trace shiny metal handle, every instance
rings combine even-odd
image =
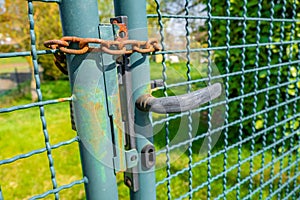
[[[212,85],[198,90],[193,92],[182,95],[165,97],[157,98],[153,97],[151,94],[147,94],[143,95],[136,100],[136,105],[139,110],[145,111],[149,111],[162,114],[171,113],[175,113],[184,112],[189,110],[194,109],[220,96],[222,91],[222,87],[220,83],[216,83]]]

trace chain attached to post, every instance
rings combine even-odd
[[[108,40],[104,40],[96,38],[83,38],[77,37],[67,36],[62,38],[59,40],[49,40],[44,42],[45,47],[55,50],[59,49],[59,53],[55,53],[55,63],[58,68],[63,72],[61,73],[67,74],[67,71],[65,67],[65,54],[77,54],[75,55],[84,54],[90,52],[102,52],[113,55],[125,55],[131,54],[135,52],[142,53],[149,53],[161,50],[158,40],[154,38],[152,38],[147,41],[127,40],[128,39],[122,40],[116,40],[112,41]],[[75,49],[69,48],[71,43],[77,43],[79,48]],[[90,47],[90,44],[100,44],[100,47]]]
[[[115,173],[124,172],[124,182],[134,193],[140,190],[139,181],[139,170],[148,171],[154,167],[155,163],[155,149],[152,143],[145,137],[139,138],[139,142],[136,141],[137,136],[134,127],[134,103],[131,99],[133,93],[131,83],[131,75],[132,71],[129,64],[129,56],[136,52],[144,55],[133,55],[136,56],[142,56],[144,59],[145,54],[161,50],[158,40],[154,38],[145,41],[133,40],[129,40],[126,16],[119,16],[110,19],[111,25],[99,25],[99,38],[86,38],[66,36],[58,40],[49,40],[44,43],[45,47],[55,50],[55,65],[65,74],[69,73],[66,67],[66,54],[70,54],[77,55],[96,52],[100,52],[103,66],[104,90],[108,112],[107,115],[110,120],[111,126],[111,138],[113,146],[113,165]],[[72,104],[71,105],[71,120],[73,130],[76,130],[76,125],[74,119],[74,114]],[[113,68],[111,63],[115,62]],[[108,71],[106,65],[110,67]],[[116,89],[113,87],[121,87]]]
[[[114,41],[104,40],[96,38],[87,38],[73,37],[67,36],[62,38],[59,40],[49,40],[44,42],[45,47],[53,49],[58,49],[62,52],[68,54],[82,54],[90,52],[102,52],[113,55],[131,54],[135,52],[144,53],[149,53],[161,50],[157,39],[153,38],[146,41],[129,40],[119,41]],[[79,43],[79,49],[74,49],[68,48],[70,43]],[[93,43],[102,45],[99,48],[91,47],[88,45]]]

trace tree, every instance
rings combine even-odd
[[[297,44],[269,45],[261,45],[256,48],[256,42],[261,43],[275,42],[279,43],[282,41],[298,40],[300,36],[299,22],[294,23],[291,21],[282,23],[281,21],[271,22],[265,19],[271,19],[271,15],[275,18],[280,19],[284,18],[288,19],[297,18],[300,10],[299,1],[288,0],[285,7],[282,1],[275,0],[272,13],[272,4],[268,1],[262,1],[259,17],[258,12],[259,8],[258,1],[252,0],[248,1],[246,6],[247,10],[246,17],[261,18],[265,18],[260,20],[243,20],[244,9],[243,2],[236,0],[230,0],[230,9],[227,10],[227,1],[222,1],[212,0],[211,6],[210,16],[218,16],[224,19],[208,19],[203,23],[198,22],[193,19],[189,19],[192,40],[191,46],[199,46],[204,48],[208,47],[208,22],[211,22],[210,38],[211,42],[210,47],[223,47],[226,49],[210,51],[212,60],[217,66],[221,74],[232,73],[239,73],[236,75],[232,75],[228,78],[229,84],[228,90],[230,100],[252,92],[266,89],[268,81],[268,87],[277,87],[278,84],[295,81],[300,74],[298,64],[289,65],[288,62],[299,59],[299,47]],[[282,87],[257,94],[256,108],[255,113],[273,106],[277,103],[287,101],[287,98],[292,98],[296,96],[296,88],[300,89],[300,81],[289,85]],[[268,112],[268,116],[260,115],[255,118],[255,129],[258,131],[263,128],[269,127],[275,123],[286,119],[284,115],[293,116],[293,106],[291,103],[287,109],[283,106]],[[241,108],[245,117],[254,113],[254,96],[243,98],[243,108],[240,107],[240,101],[234,101],[229,104],[229,122],[238,121],[241,113],[236,110]],[[161,1],[160,10],[163,14],[172,15],[186,15],[185,1],[171,0],[165,1]],[[208,9],[205,1],[199,0],[191,0],[188,5],[189,11],[189,15],[202,16],[208,16]],[[251,44],[253,47],[241,48],[230,48],[228,56],[226,50],[227,40],[226,36],[227,30],[227,11],[229,11],[230,22],[229,29],[230,31],[228,44],[231,46],[238,45],[243,45],[243,37],[245,32],[245,44]],[[300,120],[299,118],[286,124],[277,128],[278,133],[284,129],[288,133],[299,129]],[[243,130],[244,135],[251,135],[253,132],[253,118],[243,122]],[[180,19],[164,19],[165,31],[172,20],[182,24],[182,30],[185,25],[184,18],[180,23]],[[156,5],[154,1],[149,1],[148,9],[150,13],[156,13]],[[255,71],[245,73],[242,77],[241,72],[254,69],[259,68],[257,77]],[[239,124],[230,127],[231,131],[236,132],[239,128]],[[293,14],[293,3],[297,3],[295,12]],[[156,18],[149,22],[158,25]],[[286,65],[279,67],[274,67],[277,63]],[[236,135],[232,134],[232,141],[237,138]],[[300,112],[300,107],[297,105],[297,112]],[[172,33],[165,32],[166,37]],[[242,84],[244,84],[243,91],[241,91]],[[244,23],[246,27],[243,33]],[[270,135],[269,142],[273,138]],[[243,51],[245,57],[241,56]],[[294,25],[294,32],[291,31]],[[269,68],[266,66],[274,66]]]
[[[26,51],[30,51],[30,34],[27,9],[27,1],[21,0],[6,0],[5,3],[6,12],[1,15],[0,22],[0,32],[3,37],[10,37],[18,46],[7,45],[0,45],[0,52]],[[58,5],[54,3],[48,3],[34,2],[34,15],[36,39],[37,49],[45,49],[44,44],[43,46],[44,41],[52,39],[58,39],[62,37],[62,30],[60,20]],[[53,62],[53,55],[44,55],[37,58],[44,71],[44,79],[56,80],[63,76],[62,74]],[[98,0],[99,6],[99,12],[101,15],[101,20],[104,22],[109,22],[109,17],[113,15],[113,10],[112,1],[108,0]],[[32,77],[31,88],[33,102],[37,99],[34,89],[35,83]],[[33,69],[31,58],[26,58],[31,68],[32,73]]]
[[[299,59],[299,46],[296,44],[286,44],[278,45],[271,45],[253,46],[253,48],[238,48],[229,50],[229,65],[226,62],[226,51],[213,51],[213,60],[220,70],[221,74],[239,72],[254,69],[259,69],[257,77],[255,71],[244,74],[244,82],[241,74],[229,77],[229,97],[234,98],[242,95],[241,84],[244,83],[244,94],[265,89],[272,86],[276,87],[280,84],[295,81],[300,72],[297,72],[298,64],[287,64],[291,61]],[[230,45],[256,44],[257,43],[270,43],[295,40],[299,39],[300,31],[295,22],[274,22],[263,20],[260,21],[239,19],[241,20],[230,20]],[[281,1],[275,1],[273,5],[267,1],[263,1],[260,10],[261,17],[259,14],[259,7],[257,1],[252,0],[247,2],[247,17],[260,18],[283,18],[290,19],[298,17],[293,15],[300,12],[299,3],[297,0],[297,7],[293,14],[293,1],[287,1],[285,8]],[[271,90],[258,94],[256,112],[275,106],[279,102],[284,102],[296,96],[296,87],[300,88],[299,82],[277,89]],[[284,119],[289,116],[293,115],[294,106],[291,104],[287,107],[282,106],[267,113],[267,115],[262,114],[255,118],[256,122],[255,127],[258,131],[263,128],[269,127]],[[226,28],[227,20],[212,20],[212,37],[211,46],[226,46]],[[237,108],[242,109],[244,116],[253,115],[254,100],[253,96],[250,98],[244,98],[243,108],[241,108],[238,101],[230,102],[229,116],[231,121],[238,120],[241,112],[236,112]],[[231,0],[230,17],[243,17],[244,11],[243,3],[235,0]],[[226,2],[213,1],[212,6],[212,16],[227,16],[226,9]],[[277,127],[277,133],[283,133],[282,129],[286,129],[285,134],[299,129],[299,123],[300,119],[298,118],[282,126]],[[252,131],[253,119],[244,121],[242,130],[245,135],[252,135]],[[269,134],[267,140],[271,142],[273,134]],[[280,67],[274,67],[275,64],[286,64]],[[300,111],[299,106],[297,106],[297,112]],[[226,66],[228,65],[228,71],[226,72]],[[245,57],[241,56],[243,51]],[[269,67],[262,70],[264,66]],[[245,33],[243,30],[246,24]],[[237,130],[237,126],[232,128]],[[204,31],[203,27],[200,31]],[[254,87],[257,83],[257,88]]]
[[[4,46],[0,47],[0,52],[26,51],[30,51],[30,33],[28,20],[27,5],[27,1],[17,0],[6,0],[5,3],[6,8],[6,12],[1,15],[0,22],[0,33],[5,37],[10,37],[18,46],[6,46],[4,49]],[[62,34],[59,22],[59,15],[56,3],[55,4],[35,3],[34,11],[35,29],[37,49],[44,49],[43,43],[45,39],[56,38],[60,38]],[[40,56],[38,61],[43,68],[46,77],[50,77],[56,79],[60,77],[61,73],[54,65],[52,59],[48,56]],[[32,64],[31,57],[26,57],[26,58],[31,68],[32,75],[31,88],[32,101],[37,101],[37,96],[35,92],[35,83],[33,75],[33,68]]]

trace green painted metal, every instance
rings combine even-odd
[[[158,25],[163,51],[154,53],[162,55],[162,72],[165,86],[159,88],[165,92],[180,86],[197,88],[197,84],[205,83],[209,85],[221,78],[224,82],[224,99],[188,112],[167,116],[152,123],[154,127],[165,125],[165,147],[157,151],[157,157],[166,158],[166,177],[156,183],[158,190],[164,188],[166,199],[299,199],[299,141],[299,87],[290,87],[299,82],[299,37],[297,29],[299,6],[296,1],[253,1],[245,0],[238,4],[232,1],[209,1],[202,2],[197,5],[197,1],[186,0],[185,2],[152,0],[156,5],[156,14],[149,14],[147,18],[157,18]],[[197,133],[197,135],[181,142],[170,145],[174,136],[172,128],[182,118],[189,118],[191,114],[203,112],[207,112],[207,119],[202,121],[208,124],[206,129]],[[185,56],[188,80],[174,83],[168,72],[173,65],[167,62],[167,55]],[[182,169],[171,165],[171,153],[184,146],[189,146],[187,153],[188,160]],[[190,67],[196,63],[195,57],[199,59],[204,57],[208,60],[198,67],[207,69],[207,74],[200,78],[190,72]],[[172,48],[172,35],[170,24],[175,26],[186,45],[180,49]],[[224,124],[217,127],[214,123],[214,108],[224,105]],[[190,148],[201,144],[203,139],[207,139],[207,153],[197,157],[197,148]],[[213,148],[213,136],[221,130],[223,135],[218,140],[219,148]],[[192,121],[188,119],[186,134],[192,130]],[[185,191],[176,188],[180,184],[185,185]],[[206,20],[202,25],[197,24],[199,19]],[[201,35],[206,35],[198,41],[196,37]],[[204,12],[198,13],[202,5]],[[214,70],[219,70],[220,74],[214,74]],[[196,31],[192,25],[199,26]],[[258,122],[262,122],[261,127],[257,126]],[[200,43],[206,45],[197,48]],[[219,168],[221,164],[222,160],[223,167]],[[292,126],[297,122],[297,126]],[[239,59],[234,58],[238,55]]]
[[[142,40],[147,40],[148,38],[147,24],[146,9],[146,1],[142,0],[114,0],[115,12],[116,16],[128,16],[128,27],[129,39]],[[128,73],[130,73],[131,81],[131,89],[132,93],[131,98],[131,106],[134,108],[134,103],[138,97],[142,95],[150,92],[150,74],[149,61],[147,55],[137,54],[139,53],[135,53],[130,56],[130,60]],[[156,199],[155,176],[154,167],[146,171],[141,168],[141,162],[139,162],[139,168],[138,181],[139,189],[135,193],[132,189],[130,193],[131,199],[138,200],[136,199],[151,200]],[[152,127],[149,116],[149,112],[142,112],[136,109],[134,109],[134,130],[135,134],[141,135],[141,137],[136,136],[136,143],[138,152],[141,156],[141,151],[145,144],[145,139],[149,142],[153,142],[152,135]]]
[[[126,171],[126,161],[125,148],[124,150],[125,144],[125,134],[123,129],[123,125],[121,111],[121,106],[119,92],[117,67],[112,55],[102,54],[102,59],[104,70],[105,87],[106,95],[106,99],[108,112],[108,116],[111,124],[112,139],[113,149],[113,153],[114,168],[115,172]],[[114,40],[113,31],[112,25],[108,24],[104,25],[104,24],[99,26],[99,34],[101,39],[110,40]]]
[[[70,80],[73,97],[73,106],[75,117],[75,122],[80,142],[80,150],[82,163],[83,173],[88,180],[85,184],[86,195],[87,199],[118,199],[116,179],[113,164],[113,149],[111,131],[111,122],[109,117],[109,113],[106,96],[107,96],[104,75],[107,66],[115,66],[111,58],[102,57],[100,53],[90,53],[83,55],[68,55],[67,60]],[[60,9],[63,32],[64,36],[71,36],[99,38],[98,26],[99,24],[98,8],[97,1],[93,0],[64,0],[60,5]],[[103,38],[108,37],[103,34]]]
[[[130,116],[135,116],[133,133],[137,136],[133,146],[140,152],[146,146],[152,144],[152,126],[166,124],[166,147],[157,151],[157,156],[166,156],[166,177],[156,183],[153,169],[144,171],[141,163],[143,154],[139,154],[139,164],[136,168],[139,173],[137,179],[138,191],[131,191],[131,199],[155,199],[155,192],[165,186],[166,190],[165,197],[169,199],[196,199],[201,193],[208,198],[225,199],[299,199],[299,149],[300,145],[299,126],[288,132],[290,126],[299,122],[299,87],[295,87],[295,94],[289,94],[290,87],[299,83],[299,72],[296,77],[292,69],[299,71],[299,32],[297,25],[300,20],[296,13],[300,10],[298,3],[283,1],[275,5],[275,1],[270,1],[269,7],[261,0],[256,3],[244,0],[240,7],[240,15],[236,16],[236,5],[229,1],[217,3],[224,4],[224,12],[215,13],[215,2],[209,0],[206,5],[208,14],[192,13],[192,1],[186,0],[181,13],[177,15],[165,14],[162,1],[154,0],[157,7],[157,14],[151,14],[147,17],[158,19],[163,50],[154,54],[162,54],[164,58],[162,62],[164,85],[158,89],[165,90],[186,85],[190,87],[203,82],[224,79],[225,100],[183,113],[168,116],[150,124],[149,113],[133,109]],[[25,111],[30,108],[38,108],[45,140],[44,147],[7,158],[1,158],[0,165],[11,165],[26,158],[34,160],[34,155],[46,154],[49,164],[49,181],[52,185],[50,189],[29,198],[39,199],[51,196],[59,200],[61,191],[79,184],[86,184],[87,199],[118,199],[115,173],[126,168],[134,168],[136,163],[129,159],[136,154],[134,150],[123,151],[124,137],[120,127],[120,111],[115,63],[110,55],[92,54],[77,56],[69,55],[68,60],[73,96],[50,100],[43,100],[39,73],[38,56],[53,54],[54,50],[37,50],[36,41],[34,11],[35,2],[44,3],[59,3],[64,31],[64,35],[99,38],[97,0],[28,0],[28,13],[31,39],[29,51],[0,53],[0,58],[23,56],[31,56],[33,61],[38,98],[37,102],[0,109],[0,114],[6,113],[13,114],[21,110]],[[79,137],[51,145],[47,127],[49,123],[45,116],[45,105],[55,104],[73,100]],[[170,145],[172,120],[208,110],[208,123],[211,123],[212,116],[211,109],[223,104],[226,108],[225,123],[220,127],[211,126],[208,131],[194,137],[190,136],[192,120],[187,122],[189,138],[181,143]],[[56,163],[51,151],[76,142],[80,143],[84,178],[62,185],[57,180]],[[127,15],[129,20],[129,39],[147,40],[146,3],[142,0],[115,0],[116,15]],[[128,75],[128,89],[131,108],[138,97],[149,92],[149,64],[146,56],[136,53],[130,56]],[[208,59],[213,62],[212,52],[217,55],[219,51],[224,51],[223,73],[195,79],[190,71],[192,60],[190,55],[200,52],[209,52]],[[182,53],[186,55],[186,80],[166,85],[169,64],[165,59],[167,54],[175,54]],[[211,149],[207,157],[195,160],[192,144],[223,129],[223,149]],[[185,22],[182,27],[185,32],[186,49],[167,49],[168,43],[165,33],[170,19]],[[193,41],[189,38],[194,33],[190,28],[194,20],[206,20],[208,37],[206,42],[207,46],[199,48],[191,45]],[[189,160],[182,170],[171,165],[170,152],[184,145],[189,146],[188,152]],[[100,37],[112,40],[111,25],[100,27]],[[240,43],[236,43],[233,27],[241,29]],[[187,185],[186,191],[175,191],[174,183]],[[224,33],[224,38],[215,38],[217,25]],[[238,78],[238,94],[232,96],[231,91],[236,85],[234,78]],[[198,169],[207,171],[203,180],[197,178]],[[5,199],[6,192],[3,184],[0,190],[0,200]],[[253,87],[247,87],[250,74],[255,81]],[[265,122],[260,129],[255,128],[258,118]],[[233,55],[241,55],[240,64],[233,59]],[[236,117],[230,116],[230,109],[237,109]],[[224,165],[220,170],[214,169],[215,164]],[[250,106],[246,105],[248,98],[254,99]],[[247,147],[251,148],[249,155],[243,152]],[[216,40],[224,39],[223,43],[215,44]],[[255,58],[249,66],[250,55]],[[245,166],[249,166],[249,171],[244,172]],[[256,36],[249,39],[253,32]],[[219,159],[224,163],[215,163]],[[260,77],[265,71],[265,78]],[[232,140],[233,133],[237,140]],[[237,67],[232,70],[233,63]],[[113,142],[118,150],[114,149]]]
[[[54,158],[52,154],[52,149],[58,149],[64,146],[72,144],[79,141],[77,137],[71,139],[67,141],[62,141],[58,143],[54,144],[50,144],[50,135],[47,126],[48,122],[45,116],[45,105],[62,103],[67,101],[71,101],[72,97],[67,97],[63,98],[48,100],[43,100],[43,94],[41,89],[42,83],[40,77],[38,61],[38,55],[53,53],[48,51],[42,50],[38,50],[37,46],[35,29],[34,10],[34,5],[32,1],[27,1],[28,9],[28,22],[30,29],[30,51],[22,52],[0,53],[0,58],[5,58],[21,56],[29,56],[31,57],[34,70],[34,79],[36,83],[36,90],[38,97],[37,102],[14,106],[6,108],[2,107],[0,110],[0,113],[17,112],[24,109],[28,109],[34,107],[39,108],[39,115],[41,123],[43,129],[44,143],[45,147],[43,148],[33,150],[7,158],[1,159],[0,161],[0,165],[6,165],[27,158],[43,153],[46,153],[49,165],[49,180],[51,177],[52,188],[39,194],[35,194],[28,198],[33,199],[39,199],[47,197],[50,195],[56,199],[60,199],[59,192],[61,191],[87,182],[87,180],[84,176],[81,180],[76,180],[66,184],[61,184],[58,186],[57,182]],[[6,192],[0,189],[0,199],[3,200],[5,197]],[[59,2],[57,1],[50,1],[43,1],[46,2]],[[24,195],[28,197],[28,193]],[[2,63],[1,59],[0,66]]]

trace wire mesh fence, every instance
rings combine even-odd
[[[299,46],[299,1],[245,1],[241,2],[229,0],[223,2],[209,0],[205,2],[193,0],[179,1],[168,1],[148,0],[148,12],[149,34],[161,39],[162,51],[152,55],[151,68],[151,79],[164,79],[164,84],[153,92],[154,96],[171,96],[193,91],[220,81],[223,85],[223,93],[221,97],[188,112],[165,115],[153,114],[154,141],[157,150],[156,181],[157,199],[299,199],[299,149],[300,119],[299,96],[300,80],[299,61],[300,57]],[[47,121],[47,106],[57,106],[72,101],[71,97],[45,100],[43,97],[42,84],[39,74],[38,56],[53,54],[56,50],[39,50],[36,46],[36,31],[33,8],[33,1],[27,1],[30,32],[30,51],[1,53],[0,58],[31,56],[36,86],[37,102],[0,108],[0,117],[26,110],[21,116],[23,121],[28,118],[26,111],[33,109],[37,109],[34,115],[42,127],[42,138],[44,147],[10,156],[4,156],[1,149],[0,162],[1,177],[5,177],[10,172],[4,167],[13,165],[18,166],[23,160],[36,159],[37,154],[46,157],[48,179],[43,181],[47,188],[35,196],[36,190],[32,189],[32,195],[24,194],[23,198],[38,199],[46,197],[60,198],[64,190],[71,190],[77,186],[87,182],[86,178],[67,178],[71,181],[59,181],[61,174],[56,171],[61,161],[55,162],[55,150],[59,154],[68,146],[77,144],[78,138],[75,133],[69,138],[55,143],[49,142],[52,135],[48,127],[57,122]],[[3,186],[0,190],[0,199],[5,199],[7,188],[18,188],[13,181]],[[0,136],[2,147],[5,151],[6,136],[4,131]],[[24,187],[34,188],[38,183],[29,184],[22,179]],[[61,0],[40,0],[45,3],[59,3]],[[22,141],[22,136],[15,144]],[[76,147],[72,151],[78,152]],[[35,172],[39,174],[39,167]]]
[[[38,56],[54,53],[47,50],[38,50],[36,44],[36,30],[34,16],[34,4],[32,0],[27,2],[28,12],[28,21],[30,36],[30,51],[23,51],[7,53],[0,53],[0,58],[5,58],[30,56],[32,62],[35,85],[37,97],[37,101],[32,103],[25,103],[13,106],[1,105],[0,111],[1,117],[1,125],[3,132],[0,133],[1,143],[1,152],[0,161],[2,190],[0,193],[0,199],[11,198],[40,199],[46,197],[51,197],[55,199],[59,199],[61,191],[71,188],[79,184],[83,184],[86,180],[85,177],[74,181],[74,177],[68,177],[68,181],[58,181],[60,174],[58,174],[55,165],[54,153],[55,149],[59,149],[61,153],[66,152],[65,147],[71,145],[76,151],[77,147],[72,146],[79,141],[75,133],[72,137],[69,133],[65,134],[73,138],[55,143],[50,142],[50,135],[54,136],[54,133],[49,133],[49,125],[59,123],[58,121],[51,121],[49,124],[46,118],[47,114],[45,111],[47,105],[58,104],[71,101],[71,97],[64,97],[57,99],[43,100],[42,84],[40,76],[40,67],[38,63]],[[19,126],[26,127],[26,123],[29,124],[28,129],[29,131],[19,130],[21,133],[17,133],[12,127],[16,128]],[[43,137],[39,137],[38,133],[40,133],[39,129],[34,125],[39,121],[34,117],[39,117],[40,125],[42,128]],[[28,147],[40,146],[40,141],[44,141],[44,147],[27,151]],[[21,149],[21,152],[18,151],[5,152],[9,149],[5,147],[9,144],[13,145],[10,149]],[[49,177],[41,183],[36,183],[37,176],[44,177]],[[22,143],[24,143],[33,135],[31,139],[34,143],[27,143],[27,148],[23,147]],[[40,162],[46,165],[48,162],[48,171],[44,170]],[[10,116],[15,116],[12,122],[4,119],[11,118]],[[37,185],[44,185],[43,189],[37,189]],[[19,136],[17,141],[10,141],[15,139],[14,134]],[[26,135],[30,131],[37,131],[34,134]],[[17,152],[15,156],[5,153]],[[60,2],[58,1],[40,1],[43,2]],[[23,162],[29,166],[24,168]],[[52,132],[58,132],[51,128]],[[24,135],[19,138],[23,131]],[[4,65],[5,61],[0,63]],[[25,174],[25,177],[19,173]],[[25,108],[26,112],[22,112]],[[44,158],[37,157],[39,155]],[[6,182],[7,178],[10,182]],[[70,127],[69,132],[72,132]],[[31,193],[29,188],[32,188]],[[45,157],[48,161],[44,160]],[[7,134],[13,134],[10,136]],[[74,154],[73,156],[79,156]]]
[[[213,1],[152,1],[148,14],[149,24],[153,26],[154,33],[158,32],[161,39],[163,50],[155,54],[160,56],[161,70],[164,86],[160,88],[163,94],[167,96],[185,91],[189,92],[201,87],[217,82],[223,83],[224,93],[222,97],[199,108],[185,113],[163,116],[154,116],[153,126],[156,131],[155,142],[160,148],[157,153],[158,169],[163,174],[158,174],[156,186],[159,198],[182,199],[299,199],[299,93],[299,19],[297,14],[299,10],[299,2],[295,1]],[[174,68],[180,78],[174,78]]]

